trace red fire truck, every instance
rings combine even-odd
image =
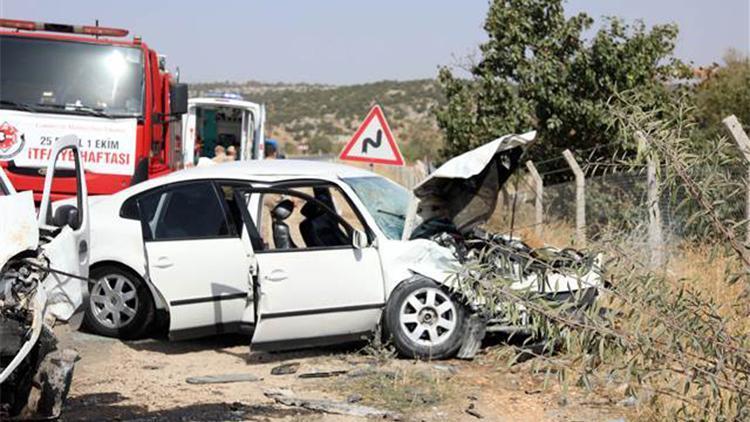
[[[79,26],[5,19],[0,19],[0,162],[17,191],[33,190],[38,197],[43,189],[44,171],[52,146],[57,138],[73,133],[81,139],[81,151],[90,194],[111,194],[140,181],[168,173],[182,167],[181,119],[187,108],[187,85],[179,83],[166,69],[165,60],[138,37],[127,40],[128,30],[95,26]],[[76,193],[73,156],[62,157],[71,170],[69,177],[59,178],[53,186],[53,199],[65,198]]]

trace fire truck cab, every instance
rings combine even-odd
[[[191,98],[188,102],[188,113],[183,125],[184,143],[184,166],[197,165],[201,159],[213,159],[215,155],[215,148],[220,145],[226,151],[234,151],[236,155],[229,159],[240,160],[256,160],[264,158],[264,139],[265,105],[244,100],[239,94],[229,93],[210,93],[197,98]]]
[[[32,190],[38,201],[43,190],[45,164],[49,161],[52,145],[61,136],[73,134],[80,138],[80,150],[86,172],[86,179],[90,195],[111,194],[143,180],[169,173],[183,166],[182,116],[187,110],[187,85],[179,83],[166,69],[166,61],[138,37],[122,39],[128,35],[128,30],[95,26],[80,26],[5,19],[0,19],[0,163],[17,191]],[[61,199],[76,194],[76,181],[73,166],[74,157],[71,153],[59,162],[71,170],[57,178],[52,187],[52,199]]]

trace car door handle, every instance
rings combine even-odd
[[[271,271],[271,273],[265,276],[264,279],[276,282],[285,280],[288,277],[286,272],[284,270],[280,269],[276,269],[276,270]]]
[[[86,241],[87,240],[82,240],[79,244],[79,255],[83,256],[84,255],[88,253],[88,245]]]
[[[160,257],[158,257],[154,265],[155,267],[160,268],[167,268],[172,266],[173,264],[169,258],[164,256]]]

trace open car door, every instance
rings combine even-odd
[[[239,330],[248,302],[252,303],[251,290],[254,265],[252,248],[243,232],[232,190],[212,180],[196,180],[166,185],[142,195],[137,201],[141,222],[147,262],[147,276],[166,301],[170,317],[169,338],[177,340]]]
[[[196,116],[197,107],[193,105],[188,108],[188,112],[183,121],[184,126],[182,131],[183,135],[183,160],[182,167],[189,167],[196,164],[195,154],[197,133]]]
[[[88,197],[82,158],[79,148],[79,138],[74,135],[67,135],[57,140],[53,145],[46,173],[43,195],[39,210],[38,222],[41,232],[51,235],[52,240],[42,246],[50,266],[58,271],[49,275],[43,284],[48,296],[48,311],[58,319],[68,321],[76,329],[82,321],[83,313],[82,304],[87,302],[85,297],[88,293],[87,279],[89,274],[89,244],[90,246]],[[49,198],[53,189],[56,170],[61,167],[69,167],[73,164],[77,187],[75,205],[67,203],[53,208]]]
[[[274,226],[272,239],[265,239],[265,249],[256,251],[258,270],[256,293],[257,320],[252,341],[252,350],[277,350],[309,347],[364,339],[373,331],[380,317],[385,301],[382,270],[379,254],[374,243],[364,231],[356,229],[340,217],[331,204],[293,189],[256,188],[253,194],[276,195],[280,203],[270,208],[262,204],[261,214],[274,211],[295,201],[302,207],[299,213],[305,218],[298,224],[292,220],[300,216],[287,208],[284,226]],[[286,227],[293,230],[298,226],[303,239],[283,239]],[[315,187],[319,190],[329,187]]]

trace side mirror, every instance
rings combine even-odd
[[[176,83],[171,85],[170,90],[170,115],[180,115],[186,113],[188,110],[188,85],[184,83]]]
[[[75,205],[64,204],[57,208],[54,213],[53,220],[53,224],[58,227],[68,226],[74,230],[78,230],[81,226],[81,220],[79,211]]]
[[[365,249],[368,245],[368,239],[366,234],[360,230],[354,229],[352,233],[352,246],[356,249]]]

